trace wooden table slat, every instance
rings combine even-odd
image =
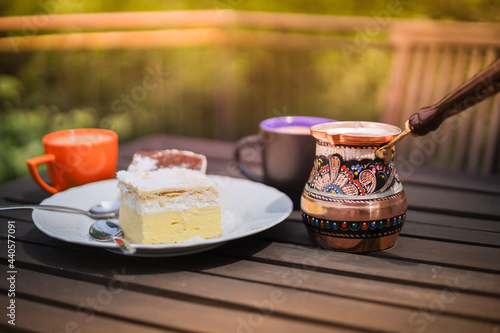
[[[395,303],[399,305],[400,300],[412,300],[411,304],[406,302],[406,306],[412,306],[417,309],[426,306],[425,302],[431,302],[434,297],[439,297],[443,291],[457,293],[457,295],[461,295],[460,302],[453,302],[460,309],[460,304],[468,304],[479,303],[474,307],[461,307],[464,309],[474,310],[474,314],[468,313],[462,313],[462,315],[486,317],[492,320],[498,315],[495,306],[495,297],[490,305],[488,301],[473,294],[469,295],[467,290],[458,290],[459,286],[454,285],[455,280],[450,280],[446,281],[445,285],[435,289],[431,289],[419,287],[411,287],[414,289],[412,298],[404,297],[412,294],[411,288],[399,286],[395,283],[380,281],[378,286],[367,286],[366,279],[347,276],[341,276],[337,275],[330,284],[325,283],[327,274],[313,270],[305,272],[296,272],[299,265],[292,263],[291,267],[286,267],[279,266],[281,279],[276,279],[276,275],[268,278],[267,283],[292,283],[292,285],[288,284],[288,286],[294,288],[293,283],[297,283],[297,278],[300,278],[300,289],[315,290],[318,292],[337,293],[342,293],[342,289],[347,291],[348,282],[344,282],[344,285],[337,286],[340,280],[350,280],[349,284],[358,291],[358,295],[343,294],[342,296],[350,298],[366,298],[372,300],[372,302],[391,303]],[[196,256],[190,256],[191,260],[179,259],[173,258],[169,260],[154,260],[150,259],[145,261],[152,264],[148,277],[154,274],[153,272],[163,272],[159,275],[170,273],[172,269],[163,269],[160,267],[153,268],[157,265],[166,262],[174,261],[174,266],[180,265],[182,269],[194,270],[191,261],[196,261]],[[235,276],[233,272],[236,271],[231,267],[227,268],[229,262],[227,261],[221,266],[223,271],[229,271],[231,277],[248,280],[262,280],[265,275],[266,271],[260,269],[250,270]],[[219,266],[214,265],[206,268],[206,260],[201,260],[201,264],[200,271],[221,275]],[[399,289],[402,296],[396,300],[388,300],[384,295],[384,291],[392,290]],[[22,256],[18,256],[18,261],[32,265],[38,262],[28,255]],[[95,269],[92,261],[88,261],[84,264],[90,272]],[[264,265],[268,267],[267,271],[272,273],[276,270],[276,266]],[[74,261],[73,259],[78,253],[73,254],[69,253],[67,261]],[[415,293],[424,299],[415,304]],[[373,298],[374,290],[364,290],[368,288],[370,289],[377,288],[378,293],[377,297]],[[143,282],[150,286],[154,284],[148,279]],[[110,260],[116,259],[116,256],[110,254]],[[454,305],[447,308],[453,313]],[[125,257],[122,264],[126,267],[127,262]],[[63,249],[54,249],[55,253],[59,252]],[[168,280],[172,280],[172,274],[169,274]],[[242,289],[254,290],[247,286]],[[107,265],[100,260],[99,265]],[[212,290],[220,290],[215,285]],[[23,247],[30,247],[33,245],[27,244]],[[181,279],[182,283],[186,283],[186,279]],[[159,285],[163,286],[165,284],[160,281]],[[240,263],[240,261],[228,261],[233,262]],[[302,284],[308,284],[307,288]],[[306,264],[311,264],[307,260]],[[77,272],[76,267],[73,272]],[[321,276],[313,279],[317,275]],[[147,269],[141,273],[147,272]],[[337,289],[337,292],[331,289]],[[369,297],[362,295],[371,295]],[[193,288],[189,288],[191,292]]]
[[[59,307],[47,304],[43,302],[38,302],[20,297],[16,299],[16,316],[15,327],[7,323],[1,322],[0,327],[5,332],[16,330],[20,331],[24,330],[30,332],[87,332],[91,333],[96,332],[133,332],[131,331],[148,333],[181,332],[181,331],[168,330],[165,328],[154,328],[139,324],[135,324],[128,321],[123,321],[96,314],[92,317],[85,318],[78,313],[76,307],[72,309]],[[3,292],[0,296],[0,304],[7,304],[10,300]]]
[[[433,188],[422,185],[408,184],[403,186],[408,198],[408,207],[411,209],[439,212],[443,211],[454,216],[465,216],[475,218],[484,218],[500,220],[500,195],[485,194],[452,189]]]
[[[500,272],[500,261],[494,262],[488,256],[484,256],[485,251],[495,257],[500,256],[500,247],[493,246],[497,240],[493,237],[493,241],[485,246],[478,242],[474,242],[467,232],[461,240],[441,238],[437,234],[435,238],[430,238],[435,235],[431,233],[426,237],[413,238],[411,232],[407,238],[405,230],[398,240],[395,246],[380,253],[389,255],[403,260],[424,262],[431,263],[445,263],[449,266],[458,266],[468,269],[495,270]],[[299,244],[309,246],[313,246],[305,229],[301,224],[294,222],[285,222],[277,226],[260,234],[259,237],[265,237],[266,240],[278,240],[284,243]],[[415,224],[409,229],[419,228]],[[410,221],[407,225],[412,225]]]
[[[387,251],[372,254],[374,257],[380,255],[385,256],[384,261],[392,264],[386,267],[378,263],[374,266],[369,264],[374,260],[362,256],[322,250],[311,246],[308,238],[301,225],[294,222],[284,222],[276,227],[261,234],[270,233],[272,238],[283,237],[288,240],[288,234],[284,234],[279,229],[287,223],[292,224],[294,228],[309,245],[303,248],[308,253],[308,257],[314,258],[319,255],[322,259],[330,257],[334,263],[341,258],[354,256],[358,262],[363,259],[363,267],[366,267],[374,273],[382,277],[387,278],[389,273],[393,278],[411,281],[415,278],[413,275],[401,274],[408,272],[393,271],[399,266],[407,266],[414,267],[413,270],[417,274],[420,270],[424,274],[429,274],[429,267],[433,268],[443,254],[436,256],[434,254],[435,247],[431,246],[434,242],[426,240],[416,240],[405,238],[399,241],[395,247]],[[16,232],[18,239],[25,239],[35,243],[67,247],[65,246],[87,249],[87,247],[69,244],[55,240],[45,235],[32,227],[31,223],[18,223]],[[414,243],[421,248],[423,253],[410,254],[410,260],[406,260],[404,256],[400,255],[396,250],[401,246],[405,252],[406,250],[404,245],[407,242]],[[482,261],[484,265],[494,265],[493,269],[499,266],[498,261],[492,261],[487,258],[472,258],[468,261],[474,266],[468,267],[469,272],[476,270],[479,263],[476,259]],[[244,244],[248,241],[244,239],[229,244],[225,246],[231,248],[227,251],[232,254],[239,254],[242,258],[247,258],[247,252],[236,249],[229,245],[241,243]],[[280,248],[286,247],[295,248],[295,244],[277,243],[270,246]],[[500,288],[500,279],[498,283],[494,283],[489,290],[497,293]],[[460,249],[461,253],[467,253],[470,248],[466,245],[459,244],[458,248]],[[4,237],[6,236],[5,226],[1,226],[0,231],[0,235]],[[484,280],[478,287],[484,288],[490,285]],[[342,266],[347,272],[352,271],[349,266]],[[356,274],[364,274],[366,270],[355,271]],[[293,265],[298,263],[292,260],[289,264]],[[260,242],[264,248],[267,242]],[[429,279],[434,283],[440,280]],[[444,243],[445,249],[450,244]],[[252,241],[253,244],[260,244],[256,241]],[[453,265],[446,265],[449,267],[456,267]],[[487,268],[481,271],[488,272]],[[423,281],[420,275],[418,280]],[[262,238],[258,233],[257,238]],[[243,245],[244,249],[249,245]],[[220,252],[217,248],[214,252]],[[429,253],[427,258],[424,254]],[[456,260],[461,259],[458,255]],[[443,260],[448,259],[446,255]],[[486,247],[486,252],[490,249]],[[319,268],[325,268],[320,265]],[[377,269],[382,266],[381,270]]]
[[[340,253],[332,251],[325,251],[321,249],[280,243],[272,243],[242,240],[231,243],[211,251],[221,255],[230,255],[235,257],[284,264],[288,266],[308,267],[312,269],[354,276],[361,276],[367,278],[376,278],[382,281],[395,281],[399,283],[428,286],[445,287],[452,281],[454,286],[459,289],[482,294],[491,294],[500,295],[500,280],[498,274],[469,270],[464,270],[453,267],[440,266],[436,264],[412,262],[403,260],[399,260],[397,256],[380,258],[374,255],[364,255]]]
[[[500,225],[499,220],[483,219],[473,218],[462,216],[452,216],[428,212],[419,211],[410,209],[408,212],[407,218],[410,223],[419,223],[419,225],[425,224],[446,227],[450,229],[457,229],[475,231],[473,230],[489,232],[495,234],[500,232]]]
[[[344,326],[348,324],[356,313],[370,313],[381,321],[373,320],[364,328],[362,323],[356,327],[371,331],[392,330],[393,326],[410,328],[405,317],[410,318],[412,314],[421,312],[431,314],[433,309],[406,308],[390,306],[379,302],[368,303],[348,297],[340,297],[328,292],[322,291],[316,293],[304,292],[296,288],[283,288],[278,286],[258,284],[244,280],[229,279],[211,275],[205,276],[202,285],[196,274],[180,271],[165,270],[160,267],[141,265],[139,271],[127,271],[127,266],[123,266],[121,270],[118,266],[110,267],[103,262],[93,266],[102,266],[108,269],[108,277],[100,284],[81,282],[76,283],[70,279],[20,269],[19,273],[24,277],[23,284],[18,286],[24,293],[62,303],[67,303],[76,308],[83,303],[70,304],[75,299],[87,300],[90,298],[96,300],[103,299],[101,306],[103,314],[116,316],[127,314],[134,320],[147,322],[151,325],[161,326],[165,320],[176,328],[176,323],[184,329],[199,329],[203,326],[211,327],[211,320],[217,320],[220,327],[222,318],[216,312],[221,306],[220,302],[232,304],[231,308],[238,307],[249,308],[249,312],[265,311],[266,305],[272,307],[273,317],[294,316],[296,323],[295,329],[301,326],[300,321],[315,321],[319,323]],[[443,310],[434,328],[452,327],[459,328],[463,325],[470,328],[493,327],[493,324],[477,325],[476,319],[461,315],[458,320]],[[195,303],[201,307],[205,306],[206,302],[193,302],[192,298],[211,300],[210,308],[202,311],[207,317],[197,316],[195,327],[190,326],[191,322],[183,316],[191,316],[190,311],[185,311],[183,303],[189,302],[189,307],[195,309]],[[400,322],[386,321],[381,313],[388,311],[403,320]],[[460,293],[450,288],[447,297],[455,303]],[[55,295],[51,291],[59,287],[66,292]],[[105,307],[117,301],[109,314]],[[333,307],[338,316],[333,319],[330,315]],[[98,270],[86,262],[90,272]],[[179,295],[172,299],[169,291]],[[298,309],[293,305],[297,303],[304,305]],[[493,317],[496,309],[488,309]],[[170,309],[167,313],[159,314],[164,309]],[[129,302],[121,302],[125,296]],[[234,294],[238,294],[238,299],[234,300]],[[244,318],[244,314],[234,313]],[[271,298],[275,304],[269,303]],[[227,306],[222,309],[227,312]],[[104,278],[97,276],[100,281]]]

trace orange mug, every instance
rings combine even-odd
[[[96,181],[114,178],[116,171],[118,156],[118,135],[114,132],[109,130],[93,128],[87,128],[83,129],[73,129],[54,132],[46,135],[42,138],[45,150],[45,155],[29,159],[26,162],[31,175],[35,181],[43,188],[51,193],[56,193],[72,187],[81,185]],[[43,181],[38,172],[38,165],[46,163],[49,176],[53,186],[49,185]]]

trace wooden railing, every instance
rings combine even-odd
[[[252,45],[301,48],[329,48],[345,43],[353,43],[352,34],[361,31],[375,19],[366,17],[337,17],[316,15],[251,12],[240,12],[221,10],[199,10],[193,11],[115,13],[47,15],[24,17],[6,17],[0,19],[0,31],[9,32],[9,36],[0,40],[0,51],[7,52],[59,49],[96,49],[165,47],[169,46],[213,44]],[[368,41],[363,41],[363,45],[376,46],[387,46],[386,42],[372,38]],[[389,24],[379,28],[377,34],[383,33]],[[45,33],[57,31],[56,35]],[[348,36],[338,37],[343,34]]]

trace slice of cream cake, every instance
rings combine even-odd
[[[216,183],[200,171],[177,167],[172,167],[143,172],[118,171],[117,175],[120,192],[121,204],[119,215],[119,223],[128,239],[135,243],[153,244],[164,243],[175,243],[189,240],[196,236],[206,239],[222,236],[221,223],[221,211],[218,201],[218,189]]]

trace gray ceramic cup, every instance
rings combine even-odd
[[[314,125],[335,121],[325,118],[302,116],[288,116],[265,119],[259,125],[260,130],[258,134],[245,137],[238,141],[234,156],[240,170],[248,179],[274,187],[288,195],[294,203],[294,207],[299,207],[301,193],[312,169],[315,155],[316,140],[311,136],[309,128]],[[246,163],[251,164],[251,160],[242,161],[243,150],[257,150],[262,157],[254,160],[261,160],[262,168],[261,174],[254,172]]]

